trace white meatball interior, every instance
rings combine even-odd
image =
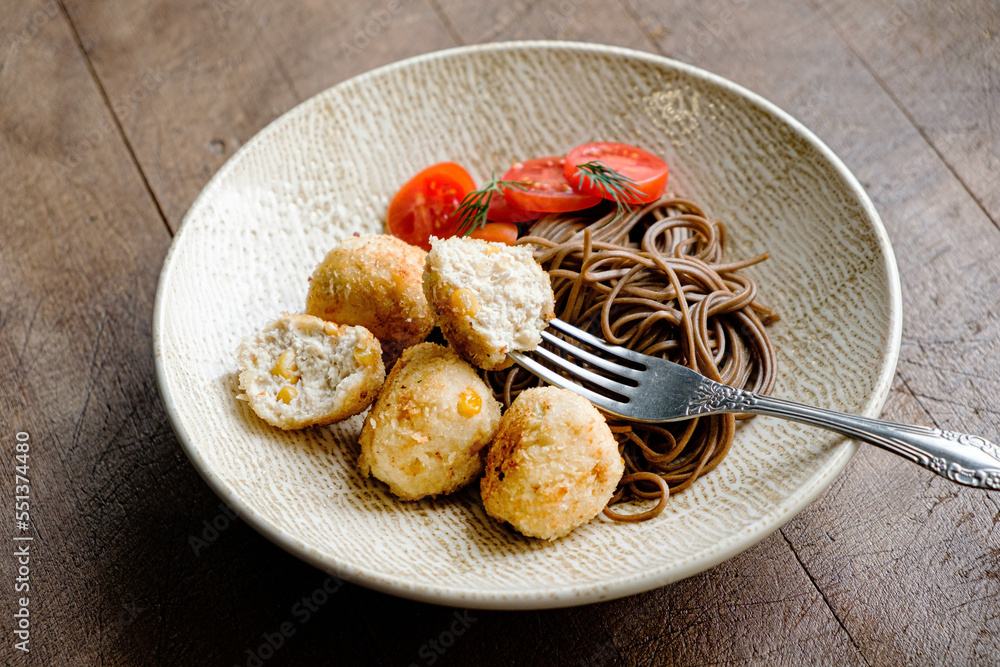
[[[339,326],[308,315],[290,315],[286,313],[257,333],[243,340],[237,352],[240,386],[253,411],[268,423],[286,430],[336,422],[363,411],[374,401],[385,377],[379,342],[367,329],[359,326]]]

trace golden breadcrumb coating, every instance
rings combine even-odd
[[[363,474],[373,476],[386,483],[394,494],[406,501],[453,492],[476,478],[482,472],[486,446],[494,436],[500,419],[500,405],[472,367],[451,350],[432,343],[423,343],[407,349],[392,370],[364,425],[360,439],[361,452],[359,466]]]
[[[306,305],[306,313],[339,324],[364,326],[380,340],[388,369],[405,348],[423,341],[434,326],[433,318],[422,290],[422,272],[426,252],[393,236],[368,234],[345,238],[334,247],[312,274]]]
[[[588,522],[605,508],[622,477],[624,466],[617,444],[604,418],[588,400],[567,390],[554,387],[540,387],[525,391],[518,396],[503,417],[497,434],[489,449],[481,490],[484,506],[490,516],[508,523],[524,535],[551,540],[564,536],[576,527]]]

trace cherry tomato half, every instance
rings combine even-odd
[[[469,234],[471,238],[481,239],[487,241],[504,243],[508,245],[512,245],[516,242],[518,235],[518,228],[514,223],[508,222],[489,222]]]
[[[505,188],[505,196],[509,203],[521,209],[546,212],[558,212],[573,211],[591,207],[600,202],[602,197],[598,195],[581,193],[572,188],[565,174],[563,157],[554,156],[538,158],[516,163],[502,176],[503,181],[516,181],[529,184],[524,190],[512,187]]]
[[[475,189],[475,183],[466,170],[456,163],[444,162],[426,168],[401,187],[390,203],[387,215],[387,226],[389,233],[426,250],[430,249],[429,239],[431,235],[443,238],[454,236],[457,231],[452,216],[466,194]]]
[[[602,195],[609,199],[615,198],[606,194],[602,188],[589,179],[585,179],[579,165],[591,162],[599,162],[634,181],[642,196],[628,195],[621,198],[624,203],[645,203],[653,201],[660,197],[665,190],[668,174],[668,166],[663,160],[644,150],[624,144],[608,142],[596,142],[579,145],[568,153],[565,162],[565,176],[573,188],[585,193]]]
[[[491,199],[489,208],[487,212],[487,219],[491,221],[501,222],[520,223],[528,222],[536,220],[545,214],[540,211],[533,211],[521,209],[511,205],[506,196],[494,193]]]

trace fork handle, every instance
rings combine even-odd
[[[863,441],[899,455],[956,483],[972,487],[995,490],[1000,489],[1000,447],[984,437],[934,428],[903,424],[858,416],[806,405],[775,397],[757,394],[705,379],[687,410],[690,415],[717,413],[747,413],[780,417],[831,430],[853,439]]]

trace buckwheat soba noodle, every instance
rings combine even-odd
[[[758,300],[756,283],[741,270],[767,259],[767,253],[739,261],[725,260],[725,227],[690,200],[666,195],[659,200],[618,216],[613,209],[601,217],[580,212],[549,214],[535,222],[518,243],[534,245],[535,257],[549,273],[556,300],[556,316],[618,345],[683,364],[716,381],[762,393],[771,393],[775,379],[775,353],[764,329],[779,316]],[[698,477],[714,469],[730,451],[737,425],[734,415],[714,415],[673,423],[645,424],[609,417],[608,421],[625,462],[625,474],[604,515],[618,522],[636,522],[653,518],[662,512],[669,496],[690,487]],[[484,374],[498,399],[508,407],[517,394],[541,381],[516,365],[508,369]],[[609,506],[624,500],[656,500],[655,507],[639,513],[621,514]]]

